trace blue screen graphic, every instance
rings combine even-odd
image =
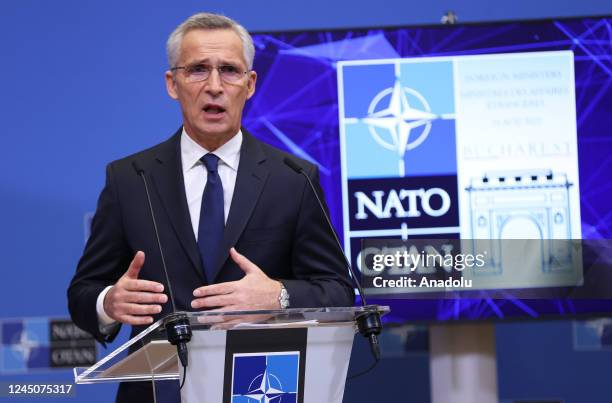
[[[428,103],[433,114],[446,117],[432,122],[432,130],[445,135],[431,138],[411,155],[398,162],[397,158],[387,158],[383,147],[375,146],[366,126],[355,128],[354,140],[346,142],[348,171],[356,181],[380,177],[404,176],[419,181],[426,177],[448,178],[463,172],[458,166],[463,160],[454,153],[457,127],[453,116],[459,112],[448,92],[453,90],[453,58],[468,56],[462,70],[469,79],[472,56],[492,57],[497,55],[559,53],[558,66],[570,54],[575,107],[575,132],[577,136],[577,161],[575,182],[579,182],[578,223],[573,229],[584,239],[608,239],[612,237],[612,219],[608,201],[612,196],[610,176],[612,134],[609,130],[612,106],[612,48],[611,44],[612,20],[608,18],[589,18],[530,22],[429,27],[264,33],[254,35],[257,55],[254,68],[259,75],[256,94],[246,107],[244,125],[262,139],[319,165],[321,172],[321,184],[325,191],[334,226],[341,237],[346,235],[347,218],[342,194],[343,184],[340,117],[363,119],[366,113],[384,113],[392,98],[391,89],[372,104],[381,88],[393,88],[395,76],[402,87],[415,89],[415,93],[404,92],[403,96],[412,104],[417,104],[419,93]],[[585,300],[551,299],[547,300],[493,299],[485,297],[471,300],[373,300],[393,307],[389,320],[427,320],[492,319],[610,313],[612,302],[605,300]],[[364,69],[344,69],[344,100],[339,99],[338,68],[345,63],[364,64]],[[351,148],[368,150],[367,158],[350,160]],[[384,63],[380,60],[433,60],[431,63]],[[467,156],[479,154],[483,149],[465,148]],[[393,142],[380,131],[378,144]],[[449,228],[456,224],[452,216],[444,225]],[[433,162],[429,156],[435,149],[439,158]],[[375,168],[367,164],[370,160],[377,160]],[[499,119],[495,124],[502,125],[509,123]],[[411,133],[417,141],[419,131]],[[466,180],[477,180],[475,175]],[[464,106],[462,113],[470,112]]]

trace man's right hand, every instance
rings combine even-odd
[[[132,325],[147,325],[153,322],[153,315],[161,312],[162,308],[160,304],[167,303],[167,297],[163,292],[164,288],[162,283],[138,279],[139,273],[144,263],[145,256],[143,251],[138,251],[135,255],[130,265],[125,273],[108,292],[104,299],[103,305],[105,313],[110,317],[119,322]]]

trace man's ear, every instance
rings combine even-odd
[[[256,86],[257,74],[256,72],[252,70],[253,71],[249,71],[249,75],[247,85],[247,99],[251,98],[255,92]]]
[[[165,72],[166,88],[168,93],[170,97],[176,100],[178,99],[178,94],[176,88],[176,83],[174,74],[170,71],[169,70]]]

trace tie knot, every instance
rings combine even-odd
[[[218,171],[217,170],[219,159],[219,157],[214,154],[211,153],[207,153],[209,154],[206,154],[200,159],[206,167],[208,171],[214,172]]]

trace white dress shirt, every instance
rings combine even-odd
[[[200,160],[208,151],[193,140],[183,128],[180,140],[181,159],[185,190],[190,217],[194,234],[197,240],[202,197],[207,180],[207,170]],[[240,131],[227,142],[213,152],[219,159],[218,172],[223,186],[224,206],[224,219],[226,223],[233,196],[240,157],[240,152],[244,134]],[[96,306],[101,333],[109,333],[117,323],[104,311],[103,302],[108,290],[113,286],[108,286],[98,295]]]
[[[210,152],[198,144],[183,131],[181,138],[181,152],[182,168],[187,201],[193,229],[197,241],[201,205],[203,193],[207,179],[207,170],[199,158]],[[234,137],[213,152],[219,159],[218,172],[223,186],[224,206],[224,218],[226,223],[233,195],[239,162],[240,152],[243,136],[240,130]]]

